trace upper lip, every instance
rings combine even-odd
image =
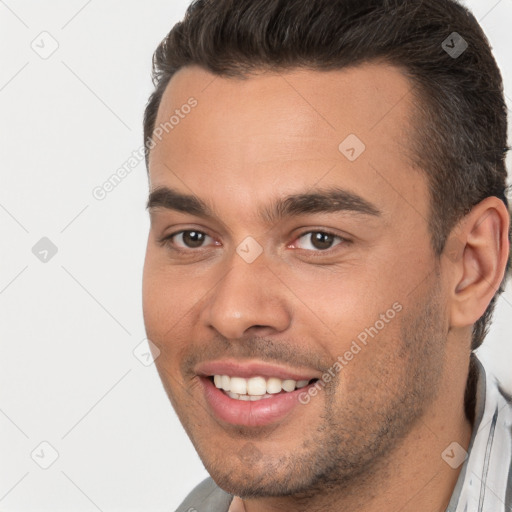
[[[226,359],[226,360],[207,361],[196,365],[195,370],[196,374],[206,377],[214,375],[228,375],[233,377],[252,378],[250,377],[260,376],[268,378],[274,377],[283,380],[289,379],[298,381],[303,380],[310,380],[318,377],[312,370],[306,370],[290,369],[279,365],[266,363],[258,361],[248,361],[244,362]]]

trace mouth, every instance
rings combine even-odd
[[[245,401],[258,401],[264,399],[269,399],[277,395],[285,393],[290,393],[296,390],[301,389],[317,381],[318,379],[305,380],[282,379],[275,377],[266,378],[262,376],[257,376],[249,378],[237,377],[225,375],[214,375],[209,377],[210,381],[214,384],[216,388],[224,392],[230,399]]]
[[[311,371],[298,371],[288,370],[282,367],[255,362],[242,363],[232,360],[206,363],[196,368],[196,374],[200,381],[205,400],[215,419],[225,424],[252,427],[263,426],[282,421],[295,410],[299,407],[301,415],[306,409],[300,399],[318,380]]]

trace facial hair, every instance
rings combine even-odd
[[[280,451],[279,446],[270,453],[260,449],[260,441],[270,437],[275,427],[265,427],[256,431],[235,427],[230,430],[235,441],[245,440],[244,448],[247,456],[231,453],[229,446],[221,457],[211,451],[211,437],[194,422],[175,395],[172,401],[183,424],[206,468],[218,485],[226,491],[243,498],[294,497],[300,501],[328,493],[353,490],[374,478],[378,468],[380,479],[385,474],[387,457],[407,436],[437,396],[443,369],[446,335],[443,325],[443,313],[437,279],[433,279],[428,290],[414,301],[410,301],[398,318],[399,328],[392,329],[388,325],[365,349],[366,367],[351,363],[340,371],[339,376],[320,390],[324,397],[324,407],[316,427],[312,430],[305,425],[301,442],[292,452]],[[224,339],[223,346],[212,344],[205,352],[220,353],[227,351],[231,357],[255,357],[267,361],[274,360],[307,365],[312,368],[326,368],[333,364],[311,352],[299,354],[290,347],[263,340],[241,344],[233,344]],[[183,375],[188,375],[199,356],[184,357],[181,367]],[[233,458],[238,459],[235,470],[232,462]]]

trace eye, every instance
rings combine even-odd
[[[344,239],[337,235],[322,231],[311,231],[301,235],[294,243],[297,248],[301,249],[317,251],[325,251],[341,243]]]
[[[210,243],[214,241],[213,238],[203,232],[195,230],[184,230],[172,234],[164,238],[162,241],[165,245],[171,245],[171,244],[183,249],[195,249],[203,247],[206,242]]]

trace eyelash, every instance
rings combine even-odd
[[[197,252],[205,247],[200,247],[196,249],[192,248],[187,248],[187,249],[180,247],[175,246],[172,242],[172,240],[174,237],[183,233],[195,232],[209,237],[213,239],[214,238],[203,231],[192,229],[186,229],[184,230],[180,230],[165,236],[159,239],[158,243],[165,247],[167,247],[172,250],[179,253],[185,253],[189,254],[192,252]]]
[[[184,254],[190,254],[206,248],[204,247],[183,249],[185,248],[177,247],[171,242],[173,238],[178,235],[189,232],[195,232],[209,237],[213,239],[214,238],[202,231],[191,229],[186,230],[180,230],[165,236],[158,240],[158,243],[176,252]],[[329,254],[339,245],[346,245],[351,243],[351,241],[339,235],[327,230],[308,230],[298,235],[294,240],[298,240],[306,235],[310,234],[319,233],[333,237],[340,240],[341,242],[325,250],[320,250],[300,249],[298,250],[306,251],[313,256],[317,256]]]
[[[323,250],[317,249],[318,250],[304,249],[297,249],[307,252],[309,256],[316,257],[320,257],[325,255],[329,255],[333,252],[337,250],[336,247],[339,246],[343,246],[347,245],[351,243],[351,241],[337,234],[327,230],[318,229],[314,230],[311,229],[298,235],[294,240],[298,240],[306,235],[310,235],[318,233],[332,237],[339,240],[340,242],[327,249]]]

